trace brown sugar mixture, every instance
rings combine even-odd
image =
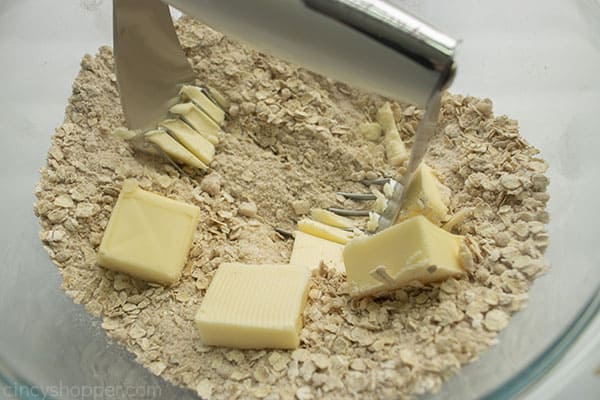
[[[493,344],[513,313],[525,306],[531,281],[545,271],[543,255],[548,239],[544,224],[548,222],[546,164],[518,133],[517,122],[504,116],[494,117],[490,100],[444,94],[440,126],[426,160],[452,192],[449,212],[466,217],[456,219],[453,232],[464,235],[475,260],[466,277],[420,287],[410,286],[379,298],[351,299],[343,275],[324,267],[314,276],[304,317],[300,348],[294,351],[240,350],[203,346],[192,321],[217,267],[223,262],[288,263],[292,243],[275,232],[274,227],[293,230],[298,219],[311,207],[361,207],[335,195],[336,190],[366,191],[362,179],[389,176],[399,178],[402,171],[387,164],[382,143],[365,139],[357,126],[373,119],[384,98],[352,88],[252,50],[184,16],[176,25],[182,45],[201,82],[217,88],[230,100],[229,117],[210,172],[184,176],[160,158],[135,152],[126,142],[111,135],[112,130],[124,125],[115,79],[112,50],[104,46],[96,56],[84,56],[62,124],[55,132],[36,192],[36,212],[42,224],[40,237],[62,275],[64,291],[94,316],[101,316],[106,333],[136,355],[138,362],[170,382],[193,389],[204,398],[322,399],[411,397],[440,389],[442,382]],[[170,288],[153,285],[98,267],[95,255],[122,183],[125,178],[135,178],[142,188],[199,206],[202,216],[181,281]],[[393,104],[393,111],[403,140],[409,148],[422,111],[411,105]]]

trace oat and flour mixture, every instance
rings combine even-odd
[[[384,176],[400,177],[402,171],[388,166],[382,143],[366,140],[358,131],[359,124],[373,119],[384,98],[351,88],[251,50],[190,19],[182,18],[177,25],[181,42],[201,82],[221,90],[231,101],[226,131],[210,173],[185,176],[159,158],[134,152],[127,144],[109,133],[124,123],[115,81],[111,49],[103,47],[96,56],[85,55],[68,104],[64,123],[56,130],[37,190],[36,212],[42,223],[41,238],[62,275],[64,291],[91,314],[103,317],[102,325],[110,337],[124,344],[147,369],[171,382],[196,390],[202,397],[220,399],[245,398],[387,398],[408,397],[439,389],[443,381],[495,342],[497,333],[509,324],[510,315],[524,306],[531,281],[546,269],[542,257],[548,238],[543,225],[548,221],[545,163],[519,135],[516,122],[505,117],[493,117],[491,101],[448,94],[444,96],[439,131],[425,160],[452,191],[450,211],[466,217],[456,219],[454,232],[464,235],[476,262],[465,278],[422,287],[410,287],[376,299],[352,300],[346,293],[345,277],[324,267],[314,278],[305,312],[300,348],[294,351],[244,351],[202,346],[192,319],[219,264],[229,261],[287,263],[292,245],[273,230],[273,226],[293,230],[296,222],[310,207],[360,207],[335,195],[336,190],[365,191],[360,179]],[[95,255],[122,183],[125,178],[136,178],[142,188],[200,206],[203,215],[180,283],[168,288],[152,285],[98,267]],[[393,109],[402,137],[409,147],[422,112],[413,106],[394,104]]]

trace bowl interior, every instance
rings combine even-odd
[[[550,167],[550,245],[546,256],[553,269],[532,286],[528,308],[518,313],[500,336],[499,343],[449,381],[435,398],[456,399],[480,397],[495,390],[511,389],[503,385],[535,361],[538,365],[550,359],[535,359],[551,348],[551,344],[570,328],[598,289],[600,256],[596,242],[600,234],[599,218],[595,209],[600,193],[595,177],[598,171],[600,82],[600,4],[597,0],[520,2],[516,0],[483,3],[473,0],[448,2],[407,0],[395,2],[463,41],[457,57],[458,74],[450,91],[493,99],[495,114],[506,114],[519,121],[522,135],[542,152]],[[83,53],[94,53],[100,45],[112,43],[111,2],[99,0],[59,3],[47,0],[31,1],[4,0],[0,6],[0,82],[0,117],[5,131],[0,135],[0,152],[5,163],[0,176],[3,197],[0,212],[0,272],[0,357],[11,369],[0,369],[6,379],[22,377],[39,390],[56,398],[79,398],[84,390],[113,390],[119,397],[194,398],[192,392],[182,391],[149,374],[120,346],[108,342],[98,322],[61,292],[59,273],[38,241],[38,220],[33,214],[33,190],[38,178],[38,169],[43,165],[53,129],[61,123],[71,84]],[[23,395],[33,391],[25,388],[18,392]],[[536,377],[528,377],[523,384],[529,384]]]

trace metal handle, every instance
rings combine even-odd
[[[441,32],[426,23],[385,1],[377,0],[303,0],[307,6],[365,34],[377,41],[397,51],[425,68],[439,72],[441,76],[440,82],[442,87],[449,86],[455,74],[454,54],[458,43],[456,40]]]
[[[264,51],[344,82],[396,99],[413,103],[424,108],[434,92],[451,81],[454,69],[453,56],[457,42],[387,2],[380,0],[225,0],[163,0],[218,30]]]

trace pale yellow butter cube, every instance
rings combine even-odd
[[[252,349],[270,348],[291,349],[298,347],[300,340],[299,336],[302,326],[302,314],[306,302],[310,279],[310,271],[306,268],[293,265],[247,265],[239,263],[225,263],[220,265],[212,280],[195,318],[195,322],[202,342],[207,345]]]
[[[98,251],[98,263],[103,267],[128,274],[137,278],[166,285],[170,285],[179,279],[187,258],[199,220],[200,211],[198,207],[168,198],[140,189],[135,180],[126,180],[111,215]]]
[[[316,221],[309,219],[303,219],[298,222],[298,229],[303,232],[328,240],[341,244],[345,244],[351,240],[354,236],[354,233]]]
[[[208,166],[212,161],[215,154],[215,146],[203,136],[201,135],[183,121],[178,119],[169,119],[161,122],[159,125],[166,129],[188,150],[204,163]]]
[[[180,96],[186,101],[192,100],[196,104],[209,116],[216,122],[220,125],[222,125],[224,121],[225,117],[225,112],[218,106],[211,101],[208,96],[206,96],[202,89],[196,86],[184,85],[180,91]]]
[[[320,267],[321,262],[334,269],[342,273],[345,271],[342,254],[344,247],[343,245],[309,234],[296,230],[293,248],[289,264],[301,266],[314,270]]]
[[[178,115],[200,134],[205,136],[210,141],[214,144],[218,143],[221,132],[219,125],[211,119],[205,113],[192,103],[181,103],[173,106],[169,111],[174,114]]]
[[[436,224],[438,224],[447,218],[448,210],[444,196],[442,192],[442,186],[430,167],[422,163],[412,177],[402,196],[402,201],[398,221],[401,221],[419,215],[423,215]]]
[[[343,254],[347,278],[351,285],[351,294],[355,296],[362,296],[379,293],[395,289],[416,280],[424,284],[441,280],[464,273],[459,253],[463,248],[463,237],[451,234],[435,225],[423,216],[417,216],[401,222],[372,236],[367,236],[354,239],[346,245]]]

